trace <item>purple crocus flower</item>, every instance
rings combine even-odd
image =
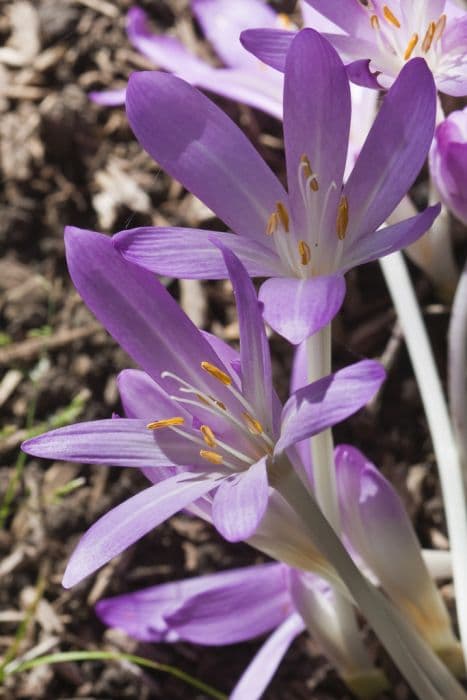
[[[423,60],[414,60],[407,65],[386,98],[347,182],[343,184],[350,119],[349,85],[344,65],[329,43],[309,28],[296,35],[287,58],[284,94],[284,130],[289,190],[288,194],[239,128],[199,91],[175,77],[164,73],[135,73],[130,80],[127,96],[127,111],[132,128],[141,144],[168,172],[209,206],[237,235],[181,228],[142,228],[122,232],[113,240],[125,258],[154,272],[185,278],[222,278],[227,275],[223,257],[211,241],[216,239],[235,252],[252,276],[270,277],[261,287],[260,294],[267,323],[293,343],[298,343],[328,323],[339,309],[345,293],[343,274],[354,266],[388,254],[414,241],[428,229],[440,209],[435,206],[405,221],[378,230],[415,179],[428,152],[434,130],[435,92],[432,77]]]
[[[246,670],[231,696],[236,700],[254,700],[261,696],[294,638],[306,628],[351,687],[362,669],[350,655],[341,637],[332,591],[328,584],[318,577],[281,563],[274,563],[232,570],[152,587],[100,601],[95,609],[104,624],[119,628],[140,641],[173,643],[183,641],[205,645],[224,645],[251,639],[268,632],[272,632]],[[360,451],[343,444],[336,449],[337,476],[346,536],[358,561],[363,561],[370,577],[379,583],[435,650],[458,672],[462,664],[459,644],[452,632],[449,615],[424,563],[412,526],[394,489]],[[382,675],[373,669],[375,687],[381,689]],[[366,668],[366,684],[371,676]]]
[[[280,119],[282,112],[282,77],[259,62],[240,44],[240,35],[243,30],[253,27],[277,28],[288,24],[286,16],[277,14],[262,0],[192,0],[191,8],[205,35],[225,67],[219,68],[196,56],[185,48],[181,42],[173,37],[153,33],[150,29],[147,15],[140,7],[131,7],[126,18],[127,33],[130,43],[157,67],[171,72],[201,88],[260,109]],[[125,89],[90,93],[90,98],[95,102],[105,105],[117,105],[125,103]]]
[[[192,0],[191,6],[205,36],[209,41],[226,68],[218,68],[188,51],[180,41],[165,34],[155,34],[150,29],[147,15],[139,6],[129,9],[126,20],[128,37],[131,44],[155,65],[178,76],[195,86],[259,109],[277,118],[282,118],[283,76],[260,62],[244,49],[240,41],[240,33],[246,29],[261,26],[268,28],[291,27],[291,20],[286,14],[277,14],[262,0]],[[351,83],[352,111],[348,157],[346,171],[350,172],[370,128],[375,113],[377,92]],[[339,29],[302,0],[301,7],[304,24],[323,32],[335,32]],[[124,104],[126,89],[90,93],[90,98],[99,105],[114,106]]]
[[[261,697],[292,641],[307,627],[296,608],[290,583],[293,570],[283,564],[274,563],[241,568],[152,587],[100,601],[96,607],[97,614],[106,625],[122,629],[133,638],[148,642],[172,642],[184,641],[210,646],[231,644],[255,638],[268,632],[272,633],[251,662],[230,696],[231,700],[256,700]],[[318,578],[297,571],[297,576],[306,577],[323,587]]]
[[[327,37],[339,52],[343,60],[350,65],[349,75],[355,80],[371,87],[371,80],[365,78],[365,60],[371,74],[377,74],[373,82],[374,87],[389,88],[409,60],[416,57],[425,59],[435,79],[438,91],[455,96],[467,95],[467,13],[449,0],[376,0],[366,3],[355,0],[346,0],[345,7],[342,0],[307,0],[308,4],[340,28],[345,33],[325,33]],[[242,44],[255,55],[266,63],[283,70],[285,56],[294,34],[285,30],[259,29],[247,30],[242,35]]]
[[[432,177],[444,203],[463,223],[467,224],[467,107],[462,110],[454,111],[443,121],[437,126],[430,154],[430,169]]]
[[[132,637],[145,642],[175,642],[184,641],[210,646],[226,645],[253,639],[266,633],[271,633],[252,660],[229,696],[231,700],[256,700],[261,697],[294,639],[306,628],[349,685],[365,670],[367,697],[371,677],[379,691],[385,687],[383,674],[379,670],[367,668],[367,660],[363,660],[363,667],[356,665],[355,659],[350,659],[336,624],[336,613],[330,588],[322,579],[280,563],[274,563],[241,568],[152,587],[100,601],[96,607],[97,614],[106,625],[122,629]]]
[[[69,586],[88,575],[174,513],[210,494],[210,516],[223,537],[232,541],[252,538],[265,516],[270,498],[269,469],[294,459],[293,445],[349,416],[368,401],[383,381],[384,371],[380,364],[369,360],[356,363],[295,392],[282,408],[272,387],[270,359],[264,327],[254,287],[239,260],[227,248],[222,251],[236,295],[241,339],[240,361],[232,362],[232,354],[216,341],[209,343],[179,308],[163,286],[150,273],[124,261],[107,236],[70,228],[66,234],[67,261],[72,279],[85,302],[114,337],[152,379],[151,401],[155,411],[149,422],[138,418],[99,420],[58,429],[27,441],[22,448],[35,456],[163,471],[164,478],[103,516],[82,539],[65,574],[64,585]]]

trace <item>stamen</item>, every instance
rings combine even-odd
[[[310,161],[307,155],[303,154],[300,159],[300,163],[303,169],[306,180],[307,179],[313,175],[313,170],[312,172]]]
[[[182,417],[171,417],[173,418],[163,419],[159,420],[148,423],[146,427],[150,430],[156,430],[172,426],[183,425],[186,420]]]
[[[370,18],[370,23],[373,29],[378,30],[380,29],[379,19],[378,19],[377,15],[373,14]]]
[[[342,195],[339,202],[338,209],[336,225],[336,230],[339,240],[344,240],[347,230],[349,217],[348,216],[348,201],[346,196]]]
[[[400,28],[401,25],[399,21],[387,5],[384,5],[383,9],[383,13],[386,20],[390,23],[397,28]]]
[[[276,202],[277,210],[277,215],[286,233],[290,232],[289,231],[289,215],[287,209],[284,204],[280,201]]]
[[[244,419],[248,429],[251,434],[255,435],[259,435],[264,432],[262,424],[255,418],[249,413],[245,411],[241,413]]]
[[[270,236],[274,234],[276,231],[278,227],[279,220],[277,212],[273,212],[269,217],[267,222],[266,231],[266,235]]]
[[[309,186],[311,190],[315,192],[319,190],[319,185],[317,177],[313,172],[311,166],[310,161],[307,155],[304,153],[301,157],[300,162],[301,167],[306,180],[309,181]]]
[[[423,52],[427,53],[431,46],[436,28],[436,23],[432,20],[429,25],[422,43],[422,48]]]
[[[300,256],[301,260],[301,264],[305,266],[306,265],[310,262],[311,256],[310,249],[308,245],[304,240],[300,240],[298,243],[298,249]]]
[[[289,15],[285,13],[279,13],[277,16],[277,20],[280,26],[281,27],[285,29],[289,29],[292,27],[292,23],[291,19]]]
[[[204,360],[201,364],[201,368],[220,382],[228,387],[232,384],[232,380],[230,376],[226,373],[214,365]]]
[[[433,37],[433,41],[438,41],[441,37],[443,33],[446,26],[447,18],[446,14],[442,14],[438,20],[435,27],[435,31]]]
[[[203,436],[204,440],[209,447],[216,447],[216,441],[214,433],[210,427],[206,425],[201,425],[200,430]]]
[[[409,41],[403,57],[405,61],[409,60],[414,49],[417,43],[419,38],[417,33],[413,33]]]
[[[206,450],[200,450],[199,455],[204,459],[213,464],[218,465],[222,464],[223,462],[223,456],[215,452]]]

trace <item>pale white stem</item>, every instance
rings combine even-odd
[[[311,437],[311,448],[313,469],[314,485],[317,501],[328,521],[338,536],[340,536],[341,528],[339,506],[337,492],[333,437],[331,428]],[[353,659],[354,665],[362,671],[371,669],[372,665],[356,620],[353,606],[335,588],[333,592],[336,612],[336,618],[343,644],[346,648],[348,656]],[[307,340],[307,371],[309,384],[331,373],[331,324],[327,326]]]
[[[467,512],[462,470],[445,399],[428,338],[419,307],[403,256],[398,252],[379,260],[400,321],[423,403],[437,461],[444,504],[451,551],[454,585],[456,593],[458,620],[464,656],[467,661]]]
[[[311,444],[314,484],[317,501],[326,517],[338,535],[341,530],[334,461],[334,449],[332,431],[328,429],[311,438]],[[330,324],[307,340],[307,376],[309,384],[331,373],[331,328]]]
[[[451,416],[456,440],[461,458],[465,484],[467,484],[467,263],[466,261],[454,299],[448,335],[448,385]]]
[[[420,700],[467,700],[467,695],[447,669],[430,648],[408,624],[394,607],[362,574],[356,566],[332,528],[322,513],[314,498],[304,489],[298,476],[286,461],[275,465],[274,471],[270,475],[271,483],[301,518],[305,527],[314,541],[318,542],[323,555],[329,559],[347,586],[350,593],[398,667]]]

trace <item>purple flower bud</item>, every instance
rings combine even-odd
[[[430,167],[432,177],[444,203],[458,219],[467,225],[467,107],[462,110],[452,112],[436,129],[433,143],[430,154]]]

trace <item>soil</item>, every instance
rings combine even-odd
[[[123,108],[102,108],[88,101],[89,90],[123,86],[131,70],[152,67],[127,43],[123,21],[131,0],[3,0],[0,4],[0,162],[2,182],[0,194],[0,407],[3,427],[0,436],[0,506],[11,493],[11,503],[0,511],[0,655],[15,657],[81,649],[131,652],[178,667],[228,694],[263,640],[216,649],[187,645],[142,645],[102,626],[92,609],[99,598],[184,577],[265,561],[259,553],[245,545],[226,544],[210,526],[184,515],[176,516],[70,592],[60,586],[66,562],[82,533],[101,515],[146,485],[144,477],[135,470],[50,462],[21,457],[19,446],[26,435],[54,423],[107,417],[120,409],[115,378],[131,362],[87,311],[70,282],[64,260],[63,229],[66,224],[109,232],[140,225],[220,226],[193,197],[172,181],[143,153],[129,129]],[[347,302],[335,323],[335,368],[362,357],[387,358],[389,379],[378,401],[336,429],[336,441],[354,442],[388,475],[403,497],[423,546],[445,549],[448,545],[432,447],[410,364],[378,265],[373,263],[349,274]],[[6,679],[0,693],[3,698],[170,700],[207,697],[174,678],[123,662],[90,662],[44,666]],[[292,646],[264,697],[268,700],[343,700],[351,697],[313,641],[303,634]],[[238,332],[229,283],[168,282],[170,289],[197,324],[237,344]],[[281,132],[278,122],[254,110],[217,100],[257,144],[268,161],[280,172],[282,167]],[[155,29],[177,31],[200,55],[210,55],[183,0],[144,0],[139,4],[150,13]],[[425,276],[412,268],[441,371],[445,375],[445,341],[449,309],[442,304]],[[271,339],[276,384],[281,395],[286,396],[291,359],[289,347],[274,335]],[[387,699],[407,700],[414,698],[373,638],[370,646],[395,683]],[[418,198],[423,199],[426,186],[422,177],[417,186]],[[442,590],[451,605],[452,589],[448,582]],[[456,252],[466,255],[462,239]]]

